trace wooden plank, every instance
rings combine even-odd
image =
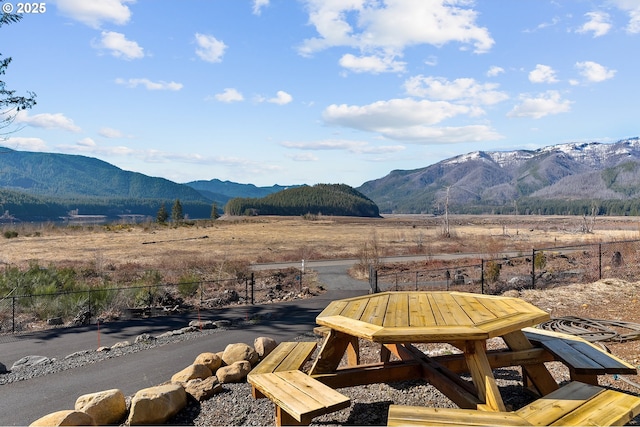
[[[362,338],[371,340],[376,333],[383,329],[382,326],[377,326],[369,323],[340,316],[333,316],[329,317],[319,317],[315,320],[318,324],[330,327],[334,330]]]
[[[363,312],[368,304],[369,300],[365,299],[358,299],[349,302],[345,307],[340,314],[342,316],[354,319],[359,320]]]
[[[588,372],[598,374],[606,374],[604,367],[582,353],[562,339],[555,339],[553,340],[547,340],[542,342],[542,346],[552,353],[563,363],[579,372],[583,373]]]
[[[469,325],[472,323],[464,311],[455,300],[451,294],[445,293],[434,293],[434,300],[443,318],[443,325],[453,326],[454,325]]]
[[[350,403],[350,399],[320,382],[297,370],[254,375],[248,381],[257,389],[271,400],[280,408],[300,423],[308,423],[313,417],[348,407]],[[277,418],[282,419],[281,414]]]
[[[572,412],[560,418],[551,425],[568,426],[597,426],[624,425],[630,421],[640,413],[640,398],[627,394],[611,390],[605,390]]]
[[[275,371],[299,370],[308,360],[317,347],[317,342],[298,342],[286,357],[282,361]]]
[[[437,293],[428,293],[427,296],[429,303],[430,308],[434,318],[435,323],[434,326],[447,326],[447,325],[439,308],[436,297]]]
[[[389,298],[385,313],[385,316],[382,325],[385,327],[408,326],[408,321],[403,325],[396,325],[396,321],[404,315],[405,315],[408,320],[408,301],[407,301],[408,295],[405,293],[398,292],[390,295]],[[404,307],[404,312],[398,316],[398,311],[402,311]],[[407,302],[407,307],[405,309],[403,302]]]
[[[503,299],[494,298],[490,298],[483,296],[482,298],[478,298],[478,302],[480,303],[496,317],[500,317],[507,316],[516,312],[518,310],[507,304],[505,304]]]
[[[255,367],[252,370],[249,375],[271,372],[275,371],[280,364],[287,356],[290,353],[297,343],[295,342],[282,342],[265,358]]]
[[[397,405],[390,405],[388,416],[388,426],[426,426],[424,425],[445,426],[451,425],[460,426],[517,426],[530,425],[524,420],[515,414],[507,412],[482,412],[469,409],[447,408],[437,408]]]
[[[360,320],[377,326],[382,326],[384,319],[390,295],[391,294],[386,294],[382,295],[378,295],[374,298],[372,296]]]
[[[424,327],[435,326],[436,322],[433,313],[427,294],[423,293],[413,293],[410,297],[409,301],[410,311],[410,326],[415,327]]]
[[[318,317],[325,317],[339,315],[350,302],[347,300],[336,300],[338,301],[333,301],[327,305],[327,307],[320,313]]]
[[[546,426],[551,425],[563,416],[583,405],[587,401],[605,390],[596,386],[576,382],[572,382],[557,390],[514,412],[523,418],[533,425],[540,426]]]
[[[480,329],[487,331],[491,337],[498,337],[508,333],[541,323],[549,319],[549,315],[545,312],[539,311],[541,312],[525,312],[517,313],[492,320],[477,323],[476,326]]]
[[[478,391],[480,399],[485,402],[488,407],[495,411],[506,411],[506,409],[501,396],[484,349],[484,341],[468,341],[465,356],[474,383]]]
[[[410,325],[409,302],[410,293],[404,293],[400,299],[396,303],[396,310],[393,314],[393,325],[396,327],[407,327]]]
[[[319,352],[309,372],[310,375],[315,374],[331,372],[335,371],[344,355],[347,348],[354,337],[332,329],[326,336],[323,342]]]
[[[490,336],[485,332],[476,328],[467,326],[442,326],[440,327],[424,327],[382,328],[371,335],[369,339],[375,342],[386,343],[420,343],[462,341],[468,339],[486,339]]]
[[[523,379],[526,383],[526,378],[529,378],[535,387],[541,395],[546,395],[558,389],[558,385],[553,377],[542,362],[541,364],[535,364],[523,366]],[[514,351],[532,349],[533,347],[522,331],[514,331],[502,337],[509,348]]]
[[[474,298],[467,296],[454,295],[452,296],[472,322],[474,323],[482,322],[495,319],[496,317],[493,313],[486,308],[483,304],[481,304],[478,298]]]
[[[421,378],[422,374],[422,369],[420,364],[415,361],[393,361],[393,362],[369,364],[351,368],[339,368],[335,372],[313,375],[313,378],[333,388],[340,388],[379,383],[389,383]]]

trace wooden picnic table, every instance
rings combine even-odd
[[[510,351],[500,356],[499,364],[506,366],[518,365],[520,360],[528,359],[529,363],[523,366],[524,374],[543,396],[559,388],[521,329],[549,320],[548,313],[518,298],[456,292],[416,292],[389,292],[333,301],[321,312],[316,321],[327,329],[325,339],[309,374],[326,384],[339,387],[375,382],[400,380],[421,377],[429,381],[462,408],[502,411],[506,410],[492,371],[497,362],[492,356],[491,363],[486,350],[486,339],[502,336]],[[449,343],[460,349],[473,381],[472,386],[450,368],[439,363],[436,358],[429,358],[412,345],[418,343]],[[381,364],[370,366],[360,365],[358,338],[381,344]],[[337,368],[346,352],[350,369]],[[401,361],[388,362],[393,352]]]

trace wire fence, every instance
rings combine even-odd
[[[190,310],[215,308],[236,305],[244,305],[289,299],[309,291],[305,284],[303,271],[283,273],[279,272],[259,275],[252,273],[240,278],[217,280],[202,280],[186,282],[110,288],[96,287],[84,290],[24,295],[7,295],[0,298],[0,335],[17,334],[46,329],[94,324],[99,322],[179,314]]]
[[[441,262],[442,266],[417,270],[394,271],[390,272],[386,271],[384,266],[370,270],[370,283],[372,292],[378,292],[394,290],[453,290],[489,294],[499,294],[512,289],[540,289],[574,283],[588,283],[602,279],[613,278],[628,280],[636,280],[640,275],[640,239],[623,241],[534,249],[527,255],[522,254],[484,259],[468,259],[463,263],[459,261]]]

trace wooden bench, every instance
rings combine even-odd
[[[589,384],[598,385],[597,375],[612,374],[637,374],[637,370],[634,366],[615,356],[602,350],[595,345],[579,337],[552,331],[530,328],[522,329],[526,337],[535,345],[543,348],[553,355],[555,359],[561,361],[569,368],[571,379]]]
[[[631,420],[640,413],[640,397],[579,382],[573,382],[516,411],[510,412],[489,412],[467,409],[437,408],[391,405],[389,409],[388,426],[425,425],[490,426],[506,425],[567,426],[577,426],[596,425],[600,426],[623,425]]]
[[[282,371],[299,370],[310,358],[318,345],[314,342],[282,342],[257,365],[252,370],[248,375],[248,377],[255,375]],[[252,394],[255,399],[264,397],[252,386]]]
[[[276,426],[289,425],[308,425],[314,417],[339,410],[350,406],[350,399],[329,387],[298,370],[278,371],[269,373],[255,374],[248,377],[248,381],[254,388],[273,402],[276,408],[275,419]]]

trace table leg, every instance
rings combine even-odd
[[[359,349],[358,338],[331,329],[326,335],[321,347],[318,355],[309,373],[311,375],[335,372],[343,356],[347,352],[349,366],[357,366],[359,363]]]
[[[477,389],[480,400],[484,401],[486,405],[486,409],[504,412],[506,409],[500,394],[490,365],[485,350],[484,341],[476,340],[466,342],[465,358],[474,382]]]
[[[522,366],[523,378],[523,382],[527,383],[527,378],[531,381],[539,393],[543,396],[548,394],[560,388],[551,374],[542,362],[538,364]],[[511,350],[525,350],[535,348],[526,337],[522,331],[515,331],[505,335],[502,337],[507,345]]]

